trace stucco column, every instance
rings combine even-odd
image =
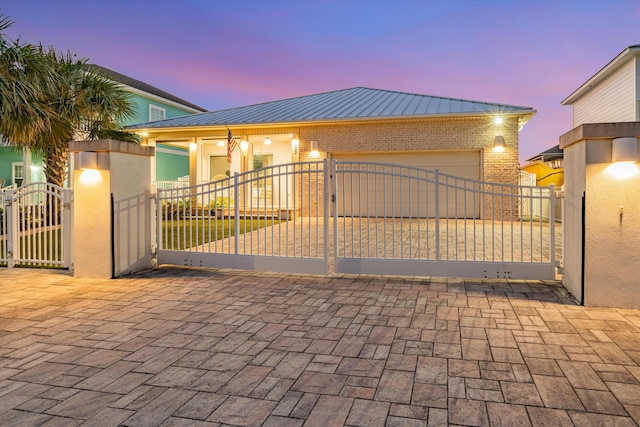
[[[627,174],[619,174],[621,164],[612,164],[612,141],[618,138],[631,137],[640,137],[640,122],[584,124],[560,137],[560,146],[564,151],[565,184],[563,252],[564,270],[563,285],[585,305],[640,309],[640,240],[638,236],[640,228],[640,167],[638,163],[624,164]]]
[[[70,143],[70,151],[74,153],[76,166],[73,174],[74,190],[74,276],[81,277],[106,279],[123,275],[151,267],[151,228],[155,226],[152,220],[151,209],[151,170],[149,158],[154,155],[154,148],[112,140],[100,140],[98,141],[75,141]]]

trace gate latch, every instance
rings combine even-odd
[[[335,194],[331,194],[331,202],[334,203],[335,203],[336,199],[335,201]]]

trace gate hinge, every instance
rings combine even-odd
[[[63,203],[63,205],[62,205],[64,209],[70,209],[71,205],[71,203],[66,202],[68,203]]]
[[[150,195],[150,199],[152,200],[156,200],[157,198],[157,194],[155,193],[151,193]]]
[[[5,202],[5,206],[12,206],[13,201],[11,199],[7,199]]]

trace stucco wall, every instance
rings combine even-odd
[[[631,308],[640,308],[640,174],[624,179],[613,177],[611,171],[613,165],[604,163],[586,165],[586,193],[588,197],[586,205],[585,296],[585,305]],[[623,207],[622,217],[619,208]]]
[[[563,284],[576,299],[582,300],[581,280],[582,274],[582,199],[585,188],[586,142],[582,141],[564,150],[565,180],[563,214],[563,263],[564,271]]]
[[[560,147],[564,149],[565,167],[564,246],[563,255],[565,269],[563,283],[574,296],[584,300],[585,305],[630,308],[640,308],[640,241],[638,234],[640,227],[640,163],[628,165],[634,174],[624,177],[614,175],[616,164],[612,164],[612,139],[640,135],[640,123],[592,124],[580,126],[560,137]],[[582,196],[585,192],[584,297],[581,293],[582,279]]]
[[[112,274],[112,259],[115,267],[113,272],[116,277],[146,268],[151,267],[151,231],[155,224],[151,217],[150,182],[151,184],[149,157],[153,155],[153,149],[123,142],[108,140],[98,141],[75,141],[70,143],[70,151],[76,153],[84,151],[92,151],[97,153],[99,170],[95,171],[74,170],[74,264],[76,277],[101,278],[110,278]],[[113,227],[114,257],[111,252],[111,198],[112,194],[114,203]],[[97,180],[87,180],[87,172],[95,172]]]

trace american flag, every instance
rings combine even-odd
[[[237,142],[235,138],[230,130],[228,130],[228,134],[227,155],[227,163],[230,165],[232,162],[232,153],[235,148],[237,144]]]

